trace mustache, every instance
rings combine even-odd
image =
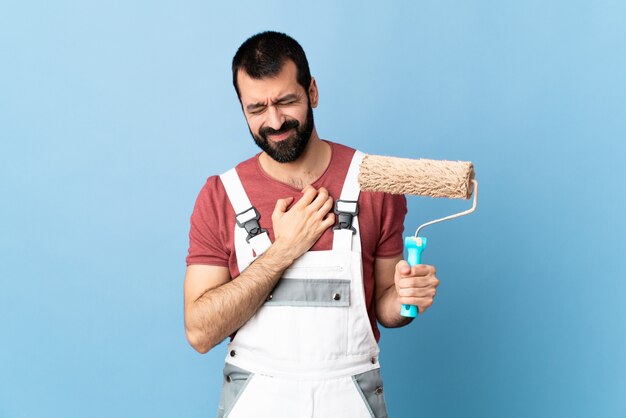
[[[275,135],[283,133],[291,129],[298,128],[300,123],[296,120],[286,120],[281,126],[278,130],[276,130],[270,127],[264,127],[259,130],[259,135],[263,137],[263,138],[267,138],[267,135]]]

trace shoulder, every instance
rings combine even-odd
[[[222,210],[224,200],[226,197],[226,191],[219,175],[213,175],[208,178],[198,194],[196,199],[192,216],[192,225],[196,220],[199,224],[206,224],[208,220],[219,218]]]
[[[200,195],[211,196],[216,195],[223,195],[225,192],[225,188],[221,178],[222,175],[231,170],[234,169],[239,177],[247,177],[253,175],[258,161],[258,153],[256,155],[239,163],[231,169],[219,174],[209,176],[200,192]]]
[[[356,151],[356,149],[346,145],[338,143],[333,141],[325,140],[331,147],[333,152],[333,155],[341,157],[352,157]]]
[[[356,151],[356,149],[345,145],[330,141],[325,140],[331,147],[332,151],[331,162],[328,171],[332,172],[334,176],[335,175],[345,175],[352,161],[354,155]]]
[[[213,175],[208,177],[205,183],[201,189],[198,196],[198,201],[205,200],[211,200],[216,196],[223,195],[225,192],[224,186],[221,180],[219,175]]]
[[[259,177],[260,173],[260,168],[259,157],[260,153],[256,154],[248,159],[241,162],[234,167],[240,179],[245,180],[254,179]]]

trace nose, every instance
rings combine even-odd
[[[278,106],[269,105],[268,109],[268,113],[267,126],[275,130],[280,129],[284,122],[284,116],[280,110]]]

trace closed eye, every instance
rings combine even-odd
[[[250,105],[252,106],[248,106],[247,109],[249,114],[256,115],[260,114],[264,112],[266,107],[262,105]]]
[[[290,105],[295,103],[299,101],[299,96],[296,94],[289,94],[287,95],[282,97],[275,101],[274,104],[279,106],[284,105]]]
[[[287,106],[295,104],[300,101],[300,96],[296,94],[288,94],[288,95],[281,97],[275,101],[272,102],[272,105],[277,106]],[[267,107],[265,103],[253,103],[245,107],[247,112],[252,115],[257,115],[263,113]]]

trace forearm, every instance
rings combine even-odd
[[[185,317],[188,338],[192,346],[200,352],[204,353],[237,330],[250,319],[264,302],[279,280],[283,273],[296,259],[309,250],[324,232],[334,224],[335,218],[331,210],[333,203],[332,199],[325,188],[316,189],[308,185],[303,190],[301,199],[291,207],[294,197],[278,199],[272,215],[272,221],[274,232],[274,242],[267,251],[256,260],[234,280],[226,280],[231,277],[216,280],[219,285],[205,288],[195,300],[186,302]]]
[[[192,345],[199,351],[204,353],[219,343],[238,329],[249,320],[265,301],[285,270],[293,263],[293,259],[286,255],[281,246],[275,243],[236,278],[220,286],[207,290],[191,304],[186,317],[186,324],[189,334],[193,339]]]
[[[414,319],[401,316],[400,312],[402,304],[399,300],[395,286],[391,286],[386,290],[384,291],[376,303],[376,313],[378,322],[385,327],[390,328],[401,327],[410,323]]]

